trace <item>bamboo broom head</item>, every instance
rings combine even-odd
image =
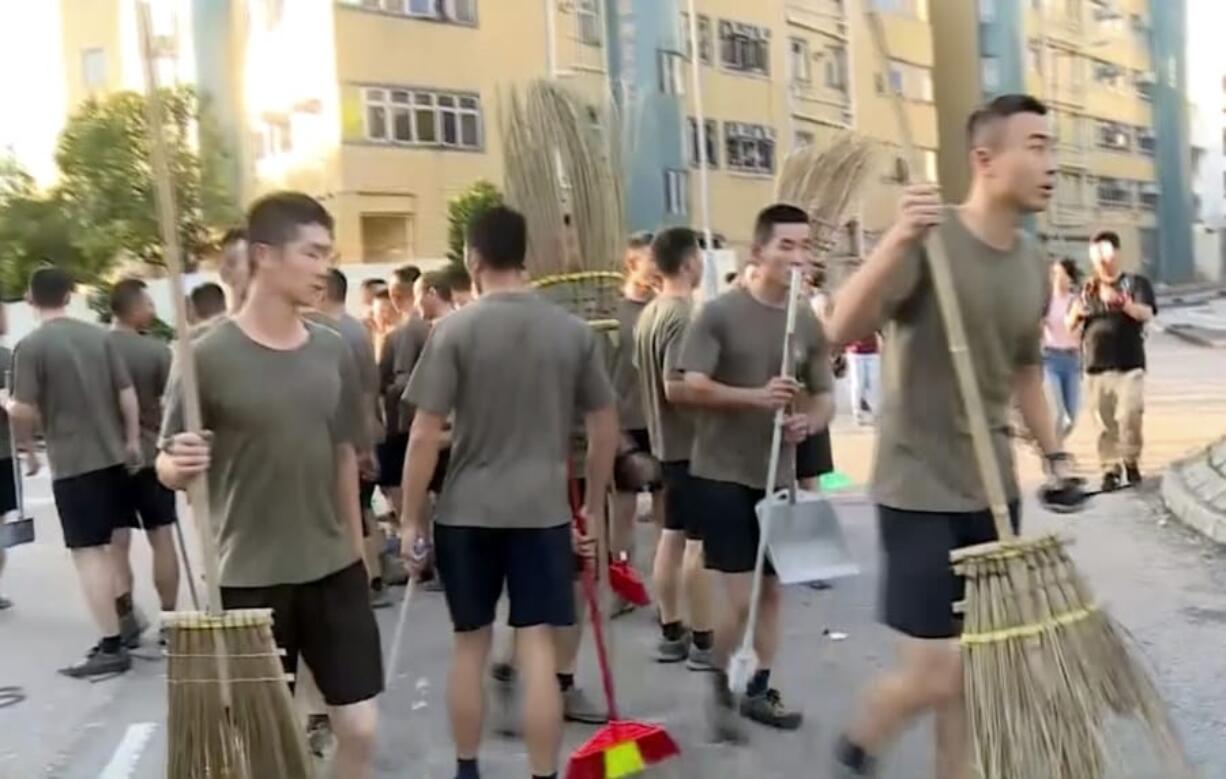
[[[1126,733],[1130,764],[1139,750],[1157,763],[1163,777],[1188,777],[1192,775],[1165,706],[1126,633],[1095,602],[1058,536],[1048,536],[984,546],[958,555],[954,570],[966,577],[963,644],[965,684],[976,768],[984,779],[1040,776],[1052,779],[1096,778],[1121,767],[1122,734]]]
[[[507,89],[502,105],[502,128],[505,147],[504,179],[507,203],[524,214],[528,224],[527,268],[534,278],[593,271],[617,271],[626,235],[622,179],[620,171],[620,123],[617,113],[609,106],[591,108],[568,89],[550,81],[536,80],[524,86]],[[606,132],[598,132],[589,117],[595,111],[595,124]]]
[[[815,249],[820,254],[828,253],[833,246],[835,232],[849,219],[861,192],[871,173],[875,155],[875,144],[870,140],[853,132],[840,132],[825,146],[810,145],[798,149],[788,156],[782,165],[776,186],[776,201],[798,206],[808,213],[813,224]]]

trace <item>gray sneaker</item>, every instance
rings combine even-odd
[[[745,744],[748,739],[743,725],[736,711],[735,699],[728,687],[727,675],[721,671],[712,676],[712,687],[706,703],[706,714],[709,731],[709,740],[714,743]]]
[[[126,649],[122,645],[116,652],[103,652],[100,643],[91,648],[87,653],[84,659],[73,665],[60,669],[58,673],[73,678],[88,678],[98,676],[116,675],[128,671],[131,667],[131,658]]]
[[[600,725],[608,722],[607,710],[599,706],[588,697],[581,688],[574,686],[562,692],[563,706],[563,717],[565,721],[587,724]]]
[[[519,733],[519,708],[515,669],[507,663],[495,663],[491,669],[493,688],[493,724],[495,732],[507,737],[517,737]]]
[[[803,714],[799,711],[786,709],[778,690],[769,689],[761,695],[746,696],[741,699],[740,710],[742,715],[761,724],[782,730],[797,730],[803,722]]]
[[[674,641],[663,638],[658,639],[653,656],[658,663],[678,663],[686,660],[689,652],[689,642],[687,637],[683,637]]]
[[[390,607],[392,603],[391,599],[386,587],[376,589],[370,588],[370,602],[372,609],[377,609]]]
[[[141,643],[141,636],[147,626],[137,611],[133,610],[119,618],[119,626],[121,642],[126,648],[133,649],[138,648]]]
[[[718,670],[714,663],[714,657],[713,648],[701,649],[691,644],[686,662],[687,668],[692,671],[705,672],[714,672]]]

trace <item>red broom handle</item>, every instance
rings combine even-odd
[[[587,601],[597,653],[598,664],[607,703],[610,723],[616,723],[619,719],[616,702],[612,674],[605,640],[603,624],[599,607],[594,577],[591,563],[584,559],[581,579],[585,597]],[[573,520],[580,535],[586,534],[586,524],[581,508],[581,503],[577,481],[568,472],[568,482]]]

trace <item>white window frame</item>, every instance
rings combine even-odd
[[[707,169],[717,169],[719,165],[719,128],[717,120],[707,118],[705,122],[707,151]],[[698,148],[696,145],[699,141],[696,117],[690,116],[687,120],[687,151],[690,167],[699,168]]]
[[[363,136],[365,141],[381,145],[433,147],[471,151],[484,151],[484,130],[480,97],[474,94],[379,85],[361,87],[363,113]],[[374,108],[383,109],[382,128],[374,128],[370,117]],[[450,140],[446,137],[444,116],[453,117],[454,135]],[[404,120],[409,130],[409,137],[405,138],[397,130],[399,120]],[[466,143],[465,122],[475,133],[475,143]],[[423,128],[429,128],[430,140],[422,140]],[[375,135],[374,129],[381,129],[381,135]]]
[[[721,20],[719,33],[720,43],[720,62],[722,67],[731,72],[766,76],[770,76],[770,29],[728,20]],[[751,64],[747,64],[751,58],[755,61]],[[753,51],[753,58],[748,54]]]
[[[767,126],[740,122],[724,122],[724,139],[726,163],[728,170],[738,172],[762,175],[773,175],[777,161],[777,150],[773,128]]]
[[[842,45],[833,45],[826,48],[825,57],[825,82],[827,87],[844,92],[848,91],[850,79],[847,47]]]
[[[107,65],[105,47],[86,47],[81,50],[81,72],[82,82],[86,89],[91,91],[104,88],[107,80]],[[91,77],[92,71],[96,71],[96,78]]]
[[[789,73],[792,84],[810,84],[812,80],[812,67],[809,41],[799,37],[791,37],[789,41]]]
[[[689,197],[689,170],[673,169],[664,169],[664,197],[665,213],[672,215],[685,215],[689,213],[688,203]]]
[[[1108,120],[1097,119],[1095,128],[1096,146],[1103,150],[1126,153],[1131,152],[1133,148],[1133,131],[1128,125]],[[1125,141],[1122,145],[1113,142],[1104,142],[1104,134],[1109,132],[1124,137]]]
[[[658,75],[658,87],[662,94],[677,96],[685,95],[684,58],[676,52],[663,49],[657,51]]]
[[[579,0],[575,3],[576,29],[579,41],[585,45],[594,46],[600,46],[602,41],[601,28],[601,14],[596,0]]]

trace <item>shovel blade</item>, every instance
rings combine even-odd
[[[852,555],[840,522],[830,502],[817,493],[799,491],[794,502],[789,501],[786,491],[769,495],[757,505],[759,523],[767,534],[767,546],[780,584],[797,584],[820,580],[831,580],[856,575],[861,570]]]
[[[29,518],[0,523],[0,548],[9,548],[25,544],[32,543],[35,539],[34,520]]]

